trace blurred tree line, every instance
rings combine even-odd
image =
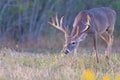
[[[54,29],[50,27],[49,26],[47,22],[49,21],[51,16],[55,16],[56,12],[59,16],[60,17],[64,15],[65,16],[64,21],[64,25],[69,25],[70,28],[72,28],[72,25],[75,17],[78,13],[80,11],[86,9],[90,9],[96,7],[110,7],[114,9],[117,13],[117,20],[115,28],[115,33],[118,37],[120,34],[120,0],[0,0],[0,39],[1,41],[5,39],[7,37],[8,39],[8,37],[16,41],[17,42],[23,42],[28,38],[35,40],[39,40],[42,38],[42,34],[44,33],[48,35],[50,34],[55,35],[55,29]]]

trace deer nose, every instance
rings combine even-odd
[[[63,52],[66,54],[70,53],[71,52],[67,49]]]

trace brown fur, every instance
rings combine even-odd
[[[76,38],[76,39],[80,36],[81,36],[82,33],[81,33],[85,28],[85,26],[83,26],[87,21],[87,15],[89,15],[91,20],[89,25],[91,26],[86,30],[83,32],[85,33],[93,35],[94,47],[95,54],[97,58],[97,62],[98,62],[98,58],[97,43],[97,34],[99,34],[107,44],[108,46],[105,53],[106,58],[109,58],[109,55],[110,53],[113,40],[113,34],[114,28],[116,17],[116,12],[113,10],[107,7],[103,7],[99,8],[94,8],[89,10],[85,10],[80,12],[79,13],[76,17],[74,21],[73,27],[72,31],[71,36],[74,36],[76,34],[76,30],[79,25],[79,34]]]

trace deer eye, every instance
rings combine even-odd
[[[77,43],[74,41],[72,41],[71,44],[73,44],[73,45]]]

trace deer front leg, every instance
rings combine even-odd
[[[95,55],[97,63],[99,62],[98,56],[97,45],[97,34],[95,34],[94,33],[93,38],[94,43],[92,44],[94,44],[93,47],[93,48]]]

